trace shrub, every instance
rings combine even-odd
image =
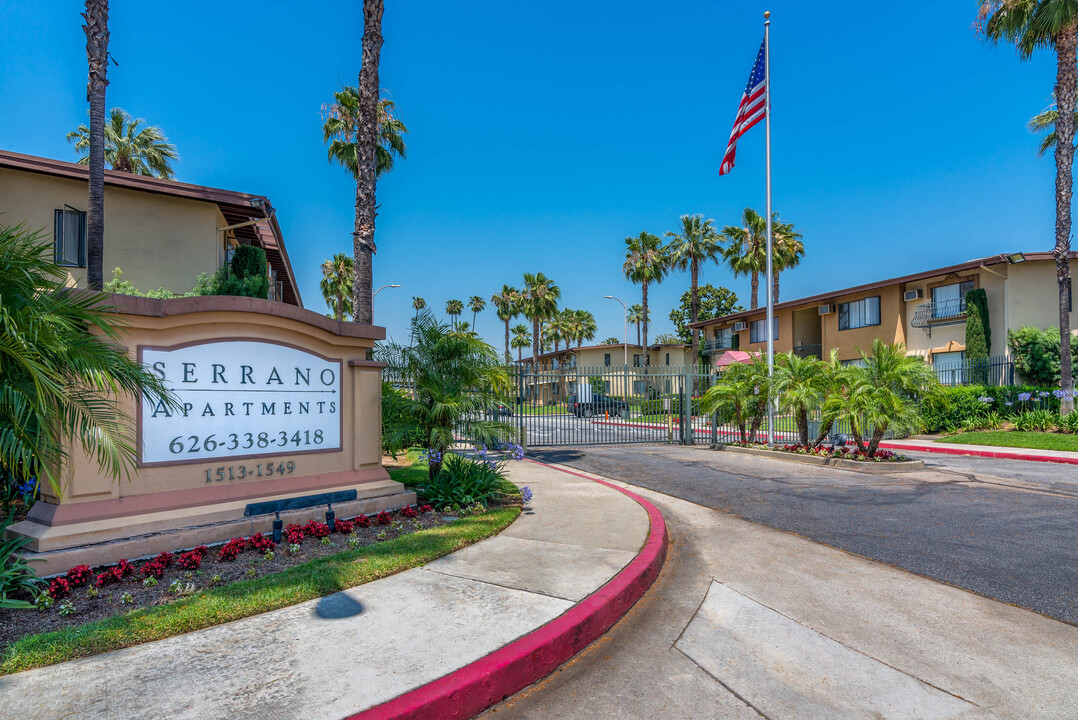
[[[1068,433],[1074,433],[1078,432],[1078,413],[1072,413],[1061,417],[1059,421],[1059,427],[1060,431]]]
[[[1016,429],[1023,431],[1037,431],[1042,432],[1050,430],[1060,422],[1059,414],[1045,409],[1038,409],[1023,412],[1015,417],[1014,422]]]
[[[1058,326],[1043,330],[1033,327],[1024,327],[1008,333],[1008,344],[1012,351],[1016,370],[1030,382],[1037,385],[1057,386],[1060,381],[1060,338]],[[1078,343],[1071,343],[1072,362],[1078,361]]]
[[[426,483],[420,490],[427,503],[439,507],[458,505],[464,507],[478,502],[485,504],[498,494],[497,486],[503,475],[497,463],[466,458],[453,454],[449,454],[444,457],[440,471],[434,479]]]
[[[426,437],[410,399],[401,391],[388,382],[382,382],[382,440],[383,452],[394,457],[402,451],[410,447],[422,446],[426,444]]]
[[[305,534],[303,528],[296,524],[290,524],[283,530],[283,539],[290,545],[299,545],[304,540]]]

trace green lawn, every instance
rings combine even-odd
[[[537,416],[558,415],[568,415],[567,408],[563,405],[535,406],[529,406],[525,405],[514,408],[514,412],[521,415]]]
[[[480,515],[464,517],[451,523],[407,534],[397,538],[315,560],[271,575],[204,590],[174,602],[57,631],[26,636],[7,647],[0,656],[0,675],[8,674],[153,641],[237,620],[324,596],[419,566],[498,533],[517,518],[521,508],[512,506],[493,509]],[[426,477],[426,466],[416,464],[390,471],[396,480],[417,482],[416,477]],[[518,493],[517,489],[506,481],[501,489],[507,493]]]
[[[1030,432],[996,430],[969,432],[938,438],[934,442],[941,442],[988,446],[995,446],[1070,451],[1078,452],[1078,435],[1043,432]]]

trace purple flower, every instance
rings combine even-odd
[[[420,459],[425,460],[430,465],[436,465],[441,463],[442,459],[442,453],[435,449],[427,449],[420,452]]]
[[[533,495],[532,492],[528,486],[524,486],[521,490],[521,494],[523,503],[527,503],[531,501]]]
[[[33,494],[36,489],[36,479],[30,479],[23,483],[18,489],[18,494],[25,496],[29,496]]]
[[[1013,406],[1013,402],[1009,401],[1008,401],[1003,404],[1008,407]]]
[[[1026,402],[1030,400],[1032,396],[1032,394],[1028,392],[1023,392],[1018,395],[1018,400],[1022,402]]]
[[[982,403],[987,404],[994,402],[994,398],[986,396],[982,396],[977,399]]]
[[[1041,391],[1037,393],[1039,397],[1043,398],[1047,397],[1050,393],[1047,391]]]

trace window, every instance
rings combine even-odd
[[[633,380],[633,393],[637,395],[643,395],[646,388],[645,381],[641,380]]]
[[[868,366],[864,359],[860,358],[845,360],[840,361],[841,365],[845,366],[864,367]]]
[[[966,312],[966,294],[975,288],[975,282],[970,280],[935,287],[931,289],[932,301],[932,318],[944,318],[962,314]]]
[[[880,296],[875,296],[852,302],[838,304],[839,331],[877,325],[881,325],[880,314]]]
[[[63,209],[54,210],[55,259],[57,264],[72,267],[86,267],[86,213],[77,210],[65,204]]]
[[[611,364],[611,354],[609,353],[605,353],[604,356],[604,366],[610,366]]]
[[[766,319],[763,320],[758,320],[750,322],[750,343],[766,342]],[[773,319],[773,340],[778,340],[779,336],[779,320],[777,317]]]
[[[665,356],[665,365],[669,366],[670,364],[670,353],[666,353]]]
[[[940,383],[944,385],[960,385],[965,383],[965,351],[953,351],[951,352],[933,352],[932,357],[932,368],[935,372]]]
[[[634,354],[633,357],[633,366],[636,367],[640,367],[642,363],[641,362],[641,355],[639,354]]]

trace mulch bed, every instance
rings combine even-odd
[[[271,558],[249,547],[231,561],[218,559],[222,545],[211,546],[197,570],[185,570],[174,561],[154,586],[146,586],[138,569],[144,563],[133,562],[137,572],[119,581],[96,589],[97,597],[91,597],[94,577],[106,568],[94,568],[89,582],[79,587],[73,587],[67,597],[56,601],[48,609],[0,610],[0,651],[22,636],[66,628],[151,606],[167,604],[181,596],[211,587],[219,587],[237,581],[269,575],[309,561],[350,550],[349,538],[357,538],[359,548],[379,542],[378,535],[385,530],[385,541],[414,531],[444,524],[452,521],[435,512],[422,514],[412,520],[398,512],[390,513],[391,525],[380,525],[374,522],[367,529],[355,525],[352,535],[333,533],[328,536],[329,544],[324,546],[319,538],[305,537],[297,554],[290,554],[287,539],[276,547]],[[75,608],[74,614],[63,616],[59,612],[62,602],[71,601]],[[184,587],[180,592],[168,589],[175,580]],[[130,603],[121,603],[121,597],[130,593]],[[399,531],[393,528],[398,522],[404,526]],[[413,520],[420,524],[419,529],[413,524]]]

